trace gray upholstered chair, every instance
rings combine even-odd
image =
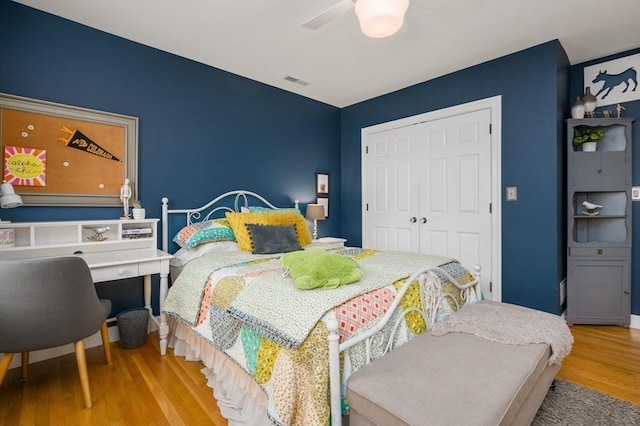
[[[111,363],[111,355],[106,320],[111,310],[111,301],[98,299],[89,268],[81,257],[59,257],[48,259],[22,260],[0,260],[0,353],[4,354],[0,362],[0,386],[15,353],[22,353],[22,379],[26,381],[29,361],[29,352],[74,343],[77,361],[85,404],[88,409],[92,406],[83,339],[101,330],[107,365]]]

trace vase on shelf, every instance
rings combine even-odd
[[[582,145],[582,151],[585,152],[595,152],[597,148],[597,142],[584,142]]]
[[[576,119],[580,119],[584,118],[585,112],[585,106],[580,97],[577,97],[571,109],[571,114],[572,118]]]
[[[597,102],[597,98],[591,93],[590,88],[589,86],[585,88],[585,93],[582,95],[581,100],[584,105],[586,114],[587,113],[591,113],[596,110]]]

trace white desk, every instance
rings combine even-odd
[[[89,253],[80,255],[88,263],[94,282],[102,282],[144,276],[144,307],[149,311],[150,317],[159,329],[161,355],[165,355],[167,346],[168,327],[165,315],[161,313],[168,288],[169,262],[173,256],[158,249],[136,249],[122,251]],[[159,274],[160,278],[159,301],[159,307],[160,313],[157,317],[153,315],[152,305],[151,278],[153,274]]]
[[[149,310],[152,321],[157,325],[159,332],[161,354],[166,354],[168,330],[166,318],[161,312],[168,288],[169,263],[172,255],[157,249],[157,219],[127,220],[116,219],[91,221],[0,223],[0,229],[11,229],[15,236],[15,243],[11,246],[0,246],[0,259],[23,259],[46,258],[77,255],[85,259],[90,269],[94,282],[103,282],[135,277],[144,277],[144,307]],[[160,291],[159,298],[160,316],[153,316],[151,304],[151,277],[154,273],[160,275]],[[92,239],[96,228],[108,228],[101,240]],[[131,233],[137,230],[144,233],[143,238],[132,238]]]

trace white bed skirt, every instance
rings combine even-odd
[[[267,416],[267,396],[260,387],[245,371],[210,344],[199,336],[193,333],[191,327],[170,318],[169,322],[171,333],[169,344],[174,350],[175,355],[184,356],[187,361],[201,361],[206,366],[201,370],[208,380],[207,385],[213,389],[213,395],[217,401],[222,416],[229,420],[229,425],[234,426],[239,425],[253,426],[274,424]]]

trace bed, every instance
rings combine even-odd
[[[347,414],[346,379],[362,366],[410,340],[463,306],[482,300],[479,288],[480,266],[470,272],[455,260],[434,256],[372,250],[311,241],[308,223],[300,212],[296,201],[293,208],[278,208],[257,193],[239,190],[222,194],[201,207],[190,209],[169,209],[169,199],[162,199],[163,250],[169,251],[169,238],[181,246],[172,264],[172,285],[161,305],[162,324],[168,324],[168,335],[161,335],[177,355],[204,362],[206,376],[223,415],[232,424],[341,425],[342,414]],[[179,217],[179,232],[169,232],[169,224]]]

